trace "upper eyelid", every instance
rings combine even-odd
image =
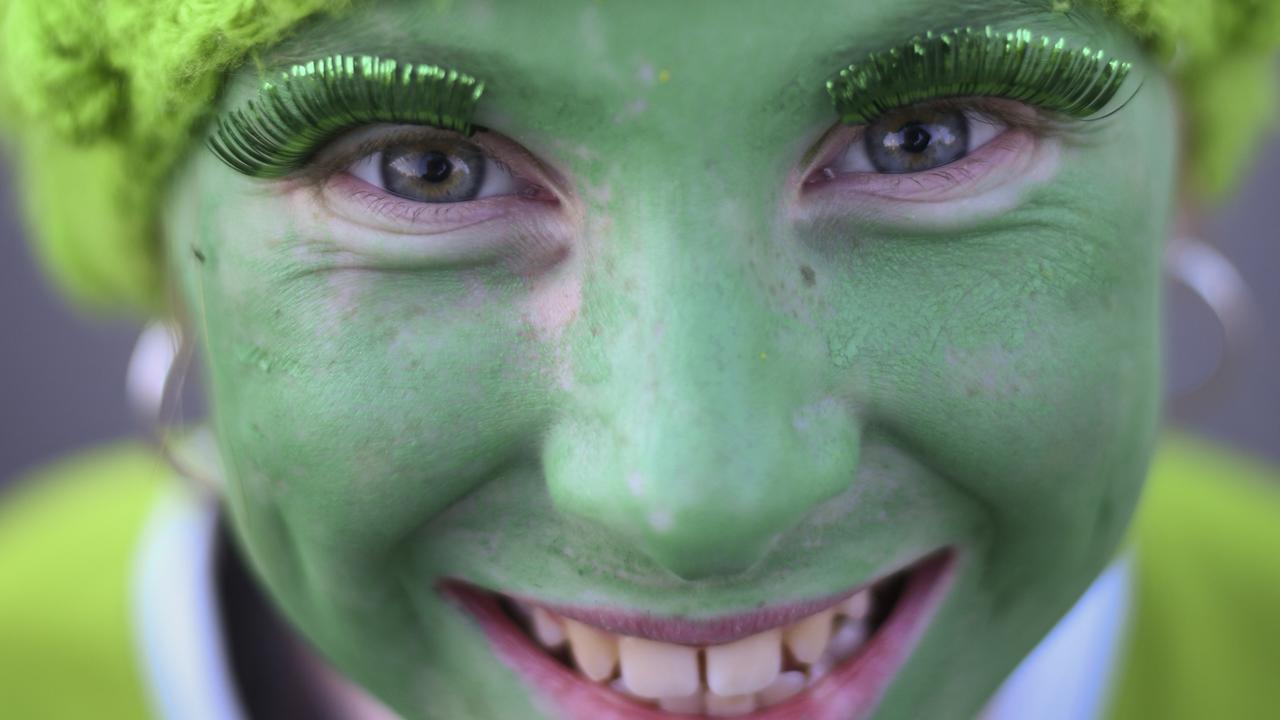
[[[925,33],[900,46],[869,55],[866,60],[849,65],[829,80],[825,86],[837,113],[845,124],[861,124],[875,119],[885,112],[924,101],[958,97],[992,96],[1021,101],[1074,118],[1084,118],[1099,112],[1112,100],[1132,70],[1132,63],[1109,58],[1102,50],[1069,46],[1064,38],[1055,39],[1023,29],[1002,33],[988,26],[980,30],[961,27],[945,33]]]
[[[207,142],[209,149],[233,170],[252,177],[281,178],[304,166],[318,148],[352,126],[377,122],[415,123],[470,134],[473,130],[471,121],[485,85],[472,75],[430,64],[403,63],[368,55],[357,56],[335,55],[293,66],[274,81],[266,81],[255,99],[220,117]]]

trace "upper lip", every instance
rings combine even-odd
[[[535,598],[516,594],[511,596],[523,602],[550,610],[561,616],[619,635],[633,636],[677,645],[721,645],[778,627],[783,627],[836,604],[869,585],[865,584],[852,589],[821,598],[768,606],[751,611],[704,618],[692,618],[622,610],[547,603]]]

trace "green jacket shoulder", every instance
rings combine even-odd
[[[56,464],[23,479],[0,496],[0,716],[46,720],[143,718],[148,717],[131,617],[133,560],[145,519],[170,471],[152,452],[135,444],[90,452]]]
[[[1271,469],[1198,441],[1180,439],[1164,446],[1157,457],[1131,533],[1134,541],[1134,610],[1129,628],[1128,649],[1114,698],[1113,717],[1119,720],[1158,718],[1164,720],[1251,719],[1280,717],[1280,477]]]

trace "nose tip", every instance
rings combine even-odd
[[[544,468],[552,500],[560,510],[598,522],[672,574],[687,580],[734,575],[749,570],[767,555],[775,540],[802,520],[818,504],[846,490],[855,475],[859,452],[858,431],[851,415],[833,401],[822,401],[788,413],[750,413],[734,418],[714,417],[715,413],[677,412],[687,422],[678,422],[670,415],[643,423],[598,420],[562,422],[553,430],[544,449]]]

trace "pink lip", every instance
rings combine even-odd
[[[874,710],[885,690],[922,635],[953,579],[955,553],[948,550],[933,554],[912,567],[903,593],[889,616],[859,654],[798,695],[778,705],[740,717],[749,720],[863,720]],[[593,684],[540,649],[501,608],[495,595],[453,581],[441,586],[441,592],[475,617],[498,657],[531,685],[548,715],[573,720],[677,720],[691,716],[669,713],[637,703],[605,687]],[[852,590],[836,596],[707,621],[677,620],[609,611],[566,608],[566,615],[618,632],[678,642],[667,638],[735,638],[790,622],[852,594]],[[686,644],[715,644],[698,640]]]

